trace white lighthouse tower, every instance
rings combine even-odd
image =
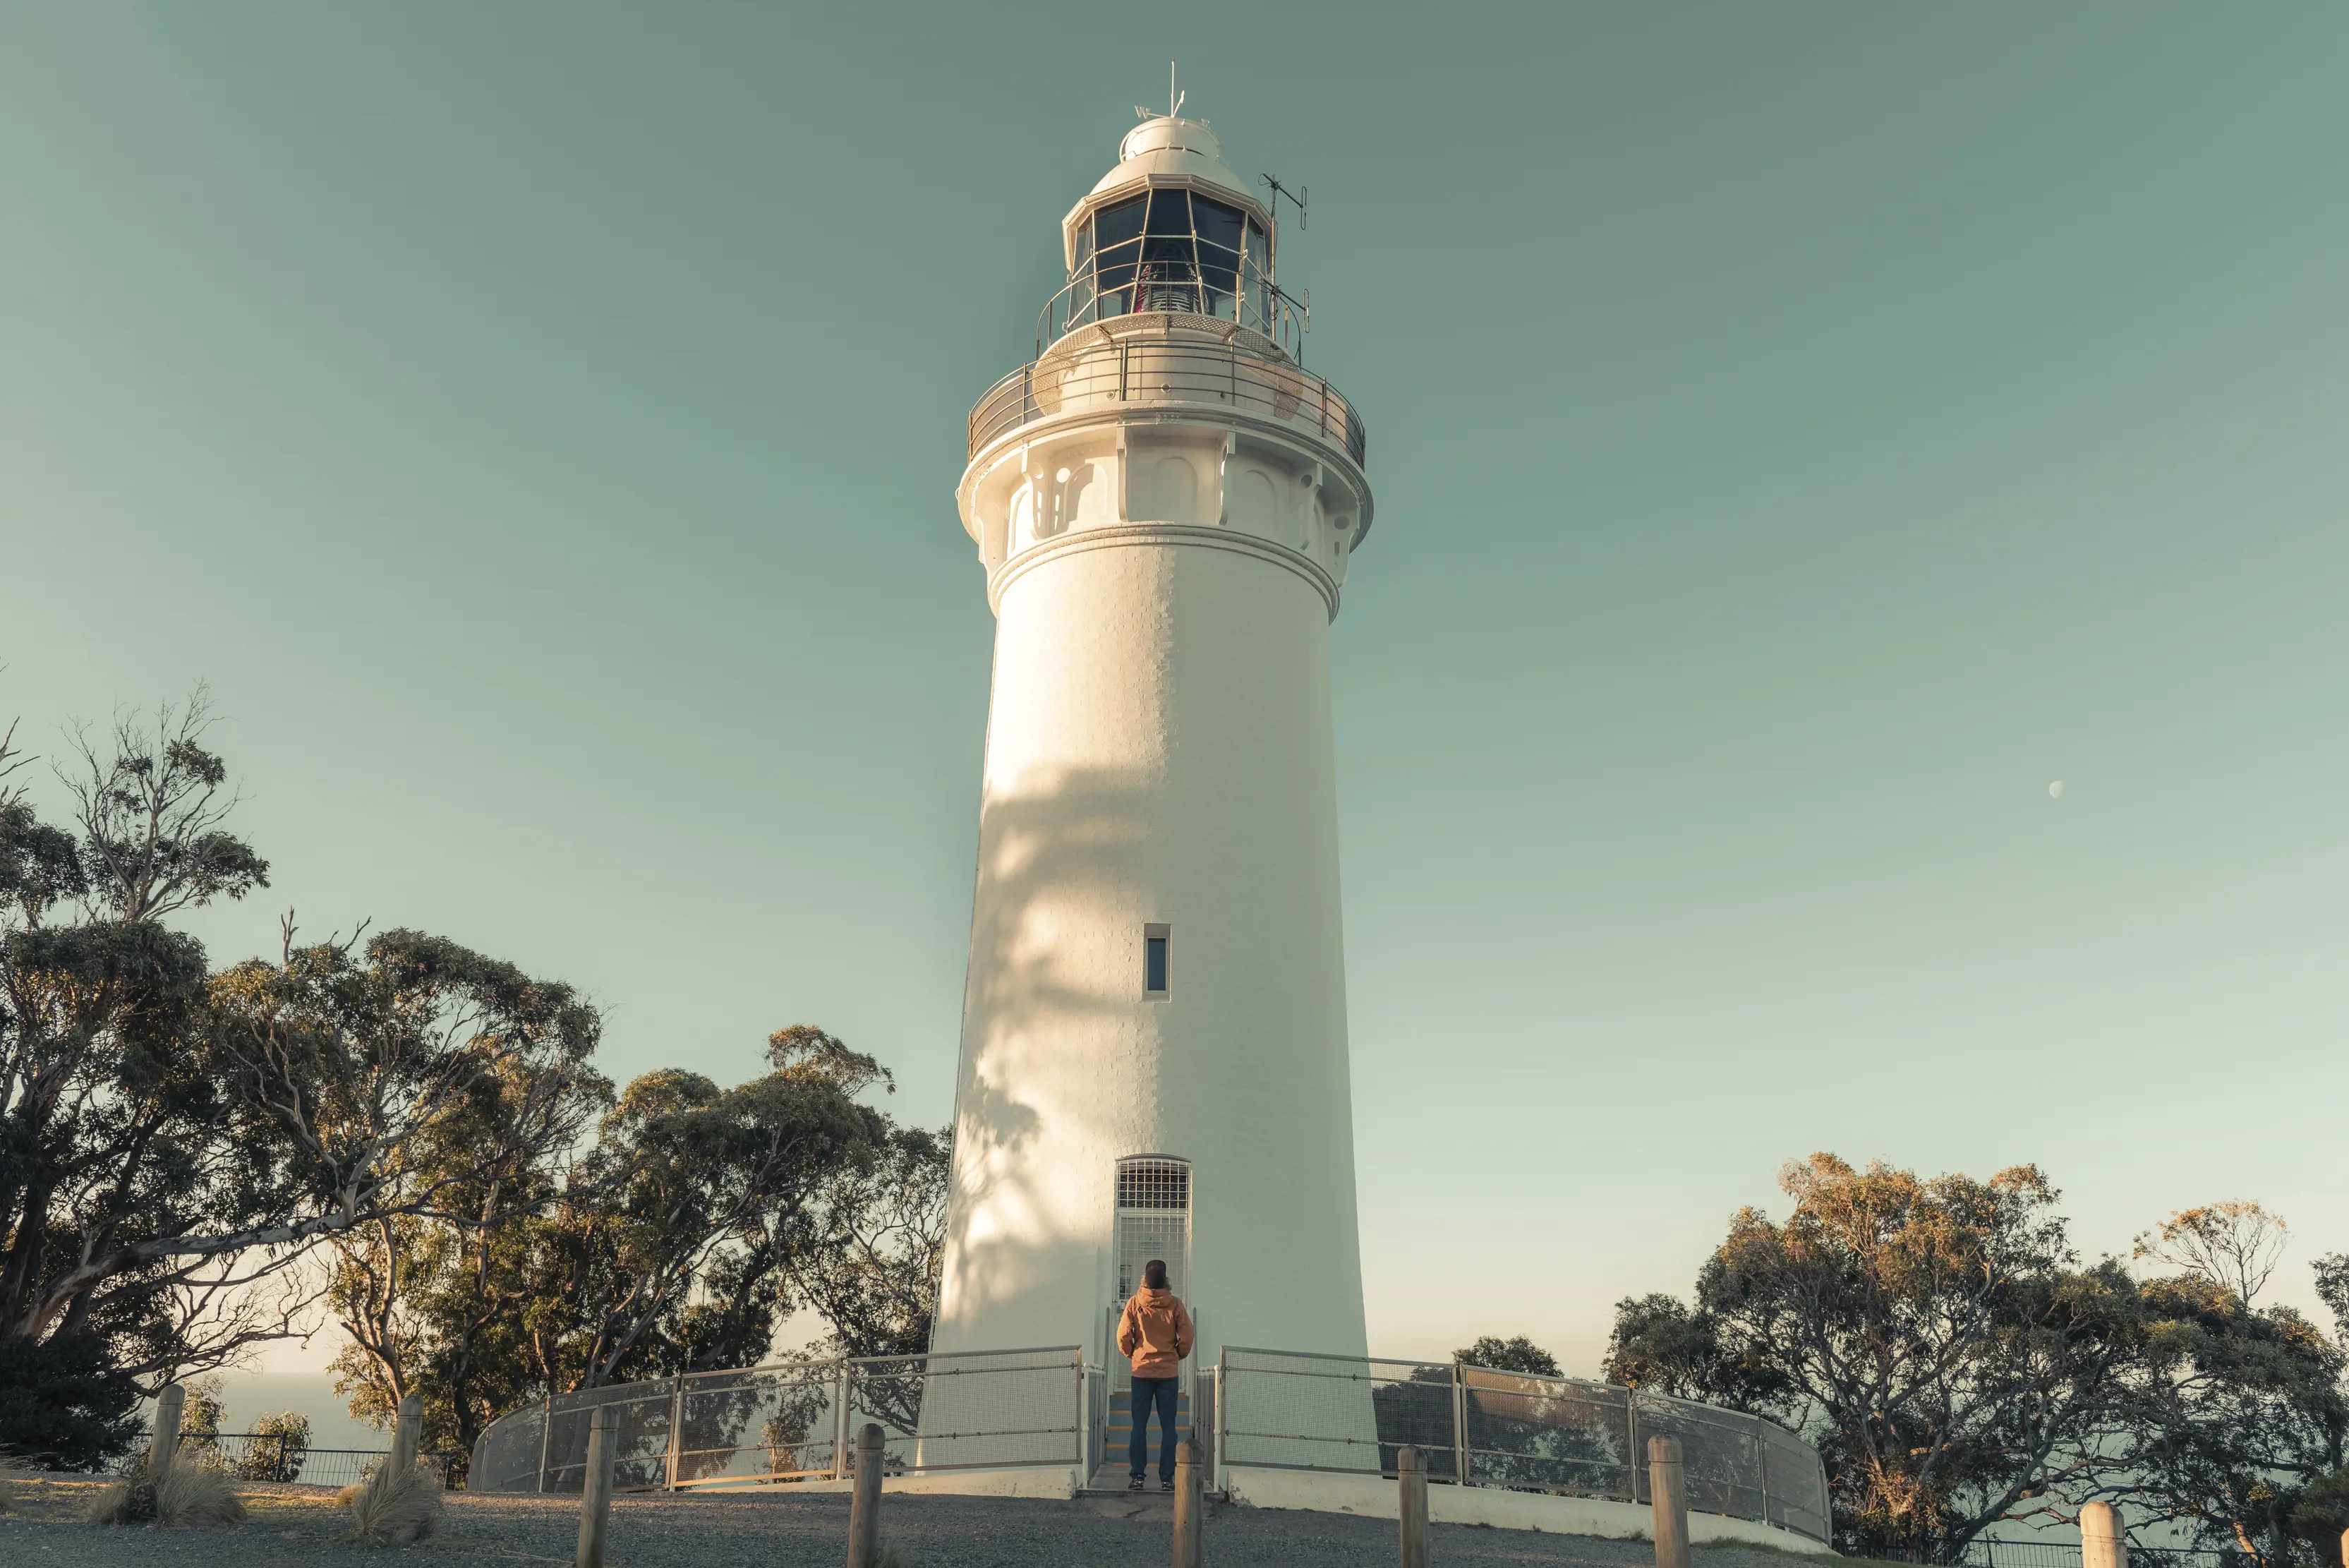
[[[1108,1326],[1150,1258],[1164,1258],[1199,1323],[1202,1364],[1226,1344],[1362,1355],[1366,1349],[1357,1231],[1330,702],[1330,624],[1371,515],[1361,423],[1345,399],[1299,363],[1300,313],[1276,283],[1276,216],[1228,167],[1204,120],[1150,116],[1061,225],[1069,284],[1041,315],[1036,360],[999,382],[975,408],[958,501],[998,619],[958,1084],[952,1202],[934,1351],[1079,1345],[1106,1363]]]

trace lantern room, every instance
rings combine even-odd
[[[1204,121],[1153,114],[1122,140],[1119,162],[1063,221],[1068,286],[1048,305],[1040,322],[1039,350],[1070,331],[1123,315],[1158,312],[1206,317],[1243,326],[1292,349],[1302,318],[1274,283],[1275,228],[1270,213],[1222,161],[1220,144]]]

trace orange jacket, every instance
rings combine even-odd
[[[1182,1302],[1172,1291],[1142,1286],[1126,1303],[1118,1327],[1117,1343],[1120,1353],[1131,1358],[1133,1376],[1144,1377],[1171,1377],[1178,1375],[1179,1362],[1192,1353],[1195,1336],[1194,1324]]]

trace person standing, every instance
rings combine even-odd
[[[1143,1286],[1128,1299],[1120,1320],[1117,1336],[1118,1351],[1130,1358],[1133,1372],[1130,1400],[1129,1490],[1143,1488],[1148,1452],[1147,1438],[1150,1412],[1156,1409],[1162,1431],[1160,1464],[1161,1490],[1174,1490],[1179,1366],[1193,1350],[1195,1330],[1183,1302],[1169,1289],[1165,1262],[1153,1259],[1145,1264]]]

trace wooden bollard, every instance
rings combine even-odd
[[[848,1544],[847,1568],[874,1568],[879,1561],[879,1520],[885,1438],[879,1425],[867,1422],[857,1433]]]
[[[1186,1439],[1177,1447],[1172,1568],[1203,1568],[1202,1524],[1204,1507],[1203,1469],[1196,1442]]]
[[[618,1414],[617,1407],[607,1405],[595,1407],[591,1417],[574,1568],[604,1568],[617,1439]]]
[[[1691,1568],[1683,1455],[1681,1442],[1676,1437],[1659,1435],[1648,1439],[1647,1450],[1651,1492],[1656,1568]]]
[[[1405,1445],[1396,1451],[1402,1568],[1427,1568],[1430,1562],[1429,1497],[1424,1456],[1417,1447]]]
[[[398,1405],[389,1460],[394,1475],[403,1475],[416,1464],[420,1441],[421,1396],[412,1392],[403,1397]]]
[[[2082,1539],[2082,1568],[2127,1568],[2127,1551],[2117,1510],[2110,1503],[2094,1501],[2082,1506],[2079,1521]]]
[[[182,1386],[176,1382],[166,1386],[158,1396],[149,1461],[150,1474],[159,1474],[171,1467],[174,1460],[181,1433],[186,1391]]]

